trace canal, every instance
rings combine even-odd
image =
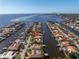
[[[49,54],[50,58],[51,59],[56,58],[54,59],[58,59],[58,57],[60,57],[64,58],[64,55],[62,51],[61,53],[56,45],[57,45],[57,42],[52,35],[52,34],[49,29],[46,23],[43,23],[42,28],[42,29],[44,32],[44,44],[46,45],[45,49],[48,54]]]
[[[71,28],[66,25],[61,23],[60,25],[62,26],[68,30],[72,32],[78,36],[79,36],[79,32]]]
[[[4,52],[3,51],[3,48],[9,46],[10,44],[10,42],[12,42],[16,40],[16,39],[19,35],[21,33],[26,29],[27,31],[28,27],[29,27],[33,24],[29,24],[27,23],[26,25],[22,26],[22,28],[15,32],[9,37],[8,37],[4,40],[0,42],[0,53]]]

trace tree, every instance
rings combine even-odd
[[[20,56],[19,52],[17,52],[15,58],[16,59],[21,59]]]

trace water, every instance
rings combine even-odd
[[[16,19],[17,18],[27,16],[31,16],[28,14],[0,14],[0,27],[4,26],[11,22],[12,19]]]
[[[15,41],[15,38],[13,37],[17,37],[25,28],[25,25],[23,28],[19,30],[15,33],[12,34],[14,35],[12,35],[1,42],[0,43],[0,53],[2,53],[3,48],[8,46],[10,43],[10,42]]]
[[[45,22],[48,20],[57,21],[61,22],[59,21],[62,21],[61,18],[57,17],[59,16],[51,15],[44,15],[40,14],[42,15],[36,14],[0,14],[0,27],[6,25],[11,22],[12,19],[20,18],[21,17],[25,17],[32,16],[34,17],[29,17],[29,19],[26,18],[26,22],[28,20],[34,21],[38,21]]]
[[[52,59],[53,57],[58,57],[62,55],[63,56],[62,53],[60,53],[58,47],[56,46],[57,43],[55,40],[52,36],[51,32],[50,31],[46,24],[47,21],[54,21],[55,22],[55,21],[61,22],[62,21],[61,18],[59,18],[58,16],[55,16],[55,15],[33,15],[31,14],[31,15],[27,15],[27,14],[20,14],[20,15],[16,14],[15,15],[0,15],[0,26],[8,24],[12,19],[15,19],[15,18],[25,17],[25,21],[29,21],[30,20],[32,23],[33,21],[39,21],[43,23],[42,29],[46,32],[44,33],[44,42],[46,46],[46,51]],[[5,40],[2,43],[0,43],[0,48],[2,50],[3,46],[6,46],[10,40],[11,41],[11,40],[14,41],[15,39],[12,39],[12,37],[8,38],[8,40]],[[29,17],[29,16],[32,16],[32,17]],[[27,17],[29,17],[28,19]],[[27,23],[27,24],[29,24]],[[21,18],[22,19],[22,18]],[[23,18],[24,19],[24,18]],[[21,30],[20,30],[21,31]],[[20,32],[19,32],[20,33]],[[17,35],[16,35],[17,36]],[[4,44],[5,43],[5,44]],[[3,44],[3,45],[2,44]]]
[[[71,28],[66,25],[62,24],[59,24],[64,27],[68,30],[72,32],[78,36],[79,36],[79,32]],[[65,32],[67,33],[66,30]]]
[[[48,27],[46,23],[43,23],[42,30],[43,28],[44,34],[44,43],[46,46],[46,48],[45,49],[48,54],[49,54],[50,58],[51,59],[53,58],[58,59],[58,57],[64,58],[65,56],[63,52],[61,51],[59,51],[59,49],[56,45],[58,44],[56,40],[54,38]]]

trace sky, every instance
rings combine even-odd
[[[4,14],[15,13],[79,13],[79,0],[0,0],[0,14]]]

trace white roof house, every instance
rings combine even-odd
[[[12,59],[16,54],[12,51],[6,51],[8,52],[4,52],[4,53],[0,55],[0,59],[7,58],[8,59]]]

